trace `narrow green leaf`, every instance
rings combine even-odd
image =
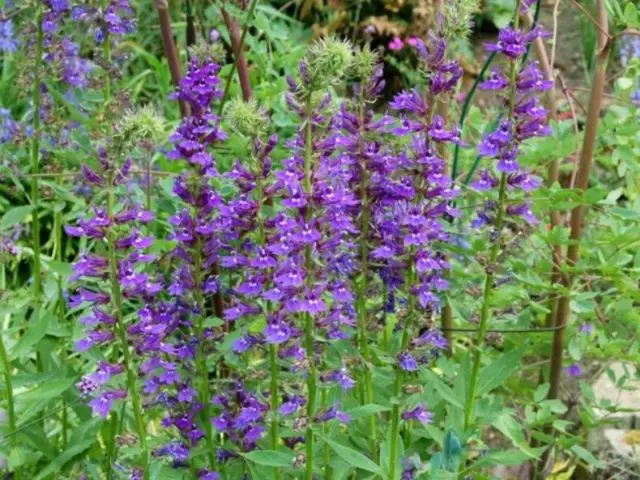
[[[603,468],[604,465],[590,452],[584,448],[578,445],[574,445],[570,450],[577,455],[581,459],[589,464],[594,466],[598,468]]]
[[[501,356],[488,366],[482,369],[479,376],[480,380],[477,395],[479,396],[487,393],[503,384],[509,376],[521,367],[521,360],[527,346],[523,346],[517,349],[509,351]]]
[[[327,442],[340,458],[350,465],[356,468],[374,473],[381,473],[381,469],[378,465],[361,453],[348,447],[337,443],[325,438],[324,440]]]
[[[294,459],[294,454],[281,451],[269,450],[263,450],[261,451],[255,451],[242,455],[249,461],[262,466],[273,467],[287,467],[291,466]]]
[[[33,211],[34,207],[30,205],[25,205],[12,208],[5,212],[0,221],[0,230],[4,230],[12,227],[17,224],[24,222],[27,216]]]
[[[356,407],[348,411],[349,414],[353,420],[360,418],[378,414],[382,412],[389,411],[389,408],[380,405],[372,404],[369,404],[357,407]]]

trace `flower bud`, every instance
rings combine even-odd
[[[314,89],[322,89],[339,83],[348,73],[353,63],[353,48],[350,42],[337,39],[333,37],[329,37],[318,41],[309,47],[308,53],[306,59]]]
[[[224,117],[231,128],[241,135],[248,137],[259,137],[263,132],[267,124],[266,113],[258,105],[254,98],[246,102],[240,99],[234,99],[229,101],[226,105],[224,113]]]
[[[115,136],[116,140],[125,150],[128,148],[142,148],[149,149],[149,147],[153,148],[159,144],[166,135],[164,121],[157,111],[152,106],[146,106],[139,109],[127,111],[121,121],[116,124],[115,131]]]

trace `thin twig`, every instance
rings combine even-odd
[[[558,13],[560,0],[555,0],[552,17],[553,18],[552,37],[551,47],[550,62],[550,66],[553,70],[555,63],[556,50],[557,42]]]

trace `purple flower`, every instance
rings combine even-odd
[[[567,375],[571,376],[572,377],[579,377],[583,375],[583,371],[582,367],[578,364],[574,363],[570,365],[565,369]]]
[[[433,418],[433,414],[426,410],[425,406],[421,403],[413,409],[405,411],[402,415],[403,420],[416,420],[423,424],[428,424],[432,423]]]
[[[283,343],[287,341],[291,338],[293,332],[291,327],[281,318],[275,318],[269,322],[267,326],[264,331],[265,341],[270,344],[279,344]]]
[[[299,395],[293,395],[280,405],[279,410],[280,413],[287,416],[296,413],[301,408],[305,405],[306,401],[304,397]]]
[[[578,330],[579,332],[584,334],[587,335],[591,335],[593,332],[593,326],[590,324],[584,323],[580,325],[579,324]]]
[[[348,413],[341,411],[334,405],[324,412],[315,417],[315,420],[320,423],[335,419],[339,420],[342,423],[346,424],[351,422],[351,417]]]
[[[414,357],[410,353],[406,352],[403,352],[398,355],[398,363],[401,369],[405,371],[409,371],[410,372],[418,370],[418,364]]]
[[[479,87],[484,90],[502,90],[507,88],[510,84],[509,79],[497,68],[493,68],[488,78],[479,84]]]
[[[341,368],[341,369],[326,373],[321,375],[321,380],[326,382],[331,381],[338,383],[341,387],[343,391],[346,391],[353,388],[355,386],[355,382],[349,373],[345,366]]]
[[[12,53],[16,51],[20,43],[15,34],[13,24],[11,20],[3,20],[5,21],[0,20],[0,51],[6,53]]]
[[[497,43],[485,43],[485,48],[491,52],[499,52],[513,59],[515,59],[523,55],[526,51],[526,47],[525,40],[520,32],[510,27],[502,29],[499,33]]]
[[[111,410],[112,404],[114,400],[126,398],[127,394],[125,390],[110,390],[102,393],[97,397],[90,402],[89,401],[89,405],[92,409],[94,415],[99,415],[104,418],[106,418]]]
[[[448,347],[448,343],[446,339],[439,331],[435,330],[427,330],[418,337],[412,341],[413,345],[417,347],[423,347],[427,345],[431,347],[439,350],[443,350]]]

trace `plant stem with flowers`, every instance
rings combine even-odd
[[[491,249],[488,266],[485,270],[485,278],[480,319],[477,335],[474,344],[474,348],[472,369],[465,407],[464,424],[465,429],[469,428],[474,417],[477,384],[485,336],[490,320],[490,305],[492,292],[494,284],[494,266],[500,250],[500,240],[504,217],[506,193],[506,184],[507,176],[506,172],[502,172],[500,178],[496,221],[495,226],[496,238],[493,239],[494,243]],[[508,122],[512,121],[516,98],[516,77],[518,69],[517,59],[511,59],[510,64],[510,75],[511,87],[508,104]],[[520,15],[516,14],[514,18],[514,31],[518,28]]]
[[[553,85],[533,63],[519,70],[527,51],[527,44],[546,35],[538,26],[525,33],[518,29],[520,14],[528,9],[532,2],[517,2],[518,14],[514,15],[513,26],[501,30],[497,44],[487,44],[488,50],[505,54],[509,63],[508,76],[495,69],[489,78],[481,84],[481,88],[492,90],[507,90],[507,117],[500,124],[497,130],[484,138],[479,147],[479,153],[483,156],[498,158],[497,169],[501,174],[498,182],[489,171],[482,172],[481,179],[471,185],[481,191],[500,185],[497,204],[488,203],[486,208],[478,213],[477,226],[492,222],[491,239],[493,243],[485,270],[485,277],[479,326],[474,345],[472,370],[464,410],[464,424],[465,430],[473,426],[477,386],[485,338],[491,319],[491,306],[497,260],[501,249],[502,228],[507,215],[520,216],[530,224],[537,224],[527,201],[518,205],[507,205],[507,189],[520,189],[526,192],[536,187],[540,182],[521,169],[516,159],[522,141],[532,137],[548,135],[550,131],[546,123],[547,111],[539,105],[535,97],[529,98],[529,94],[548,90]]]
[[[307,417],[309,422],[305,436],[306,458],[306,480],[313,480],[313,444],[314,440],[313,421],[315,410],[317,382],[317,372],[315,363],[314,342],[314,319],[310,313],[304,313],[304,335],[308,366],[307,381],[308,396],[307,401]],[[305,109],[305,131],[304,170],[305,174],[304,181],[305,192],[309,200],[305,212],[305,219],[308,224],[313,214],[311,205],[312,189],[312,164],[313,160],[312,141],[313,115],[312,90],[307,93]],[[310,290],[313,286],[313,278],[312,274],[313,264],[310,245],[306,245],[304,250],[305,266],[307,271],[306,284]]]
[[[36,7],[36,40],[34,74],[32,95],[33,111],[33,133],[31,143],[31,172],[32,176],[31,183],[31,202],[33,207],[32,214],[33,284],[34,316],[34,321],[41,314],[42,294],[41,254],[40,235],[39,204],[40,188],[38,175],[40,170],[39,160],[40,148],[40,131],[42,58],[43,54],[43,30],[42,26],[43,16],[42,0],[38,0]],[[42,362],[39,351],[36,353],[36,362],[38,371],[42,371]]]
[[[132,406],[136,428],[139,439],[144,479],[149,480],[149,454],[147,445],[146,432],[141,400],[136,382],[136,373],[134,369],[130,352],[126,326],[124,320],[122,305],[122,292],[119,279],[120,271],[116,250],[116,237],[113,228],[109,228],[107,236],[108,247],[109,273],[112,299],[115,310],[114,314],[117,322],[116,329],[119,338],[123,356],[127,387],[132,400]],[[114,190],[114,176],[112,172],[108,179],[107,217],[112,223],[114,218],[115,197]]]
[[[9,443],[13,449],[18,448],[17,426],[14,401],[12,370],[11,364],[2,334],[0,334],[0,362],[2,366],[7,398],[7,411],[9,434]],[[5,266],[3,263],[0,267],[0,292],[4,292],[6,288],[6,271]],[[13,480],[20,480],[21,476],[19,467],[16,467],[13,472]]]

